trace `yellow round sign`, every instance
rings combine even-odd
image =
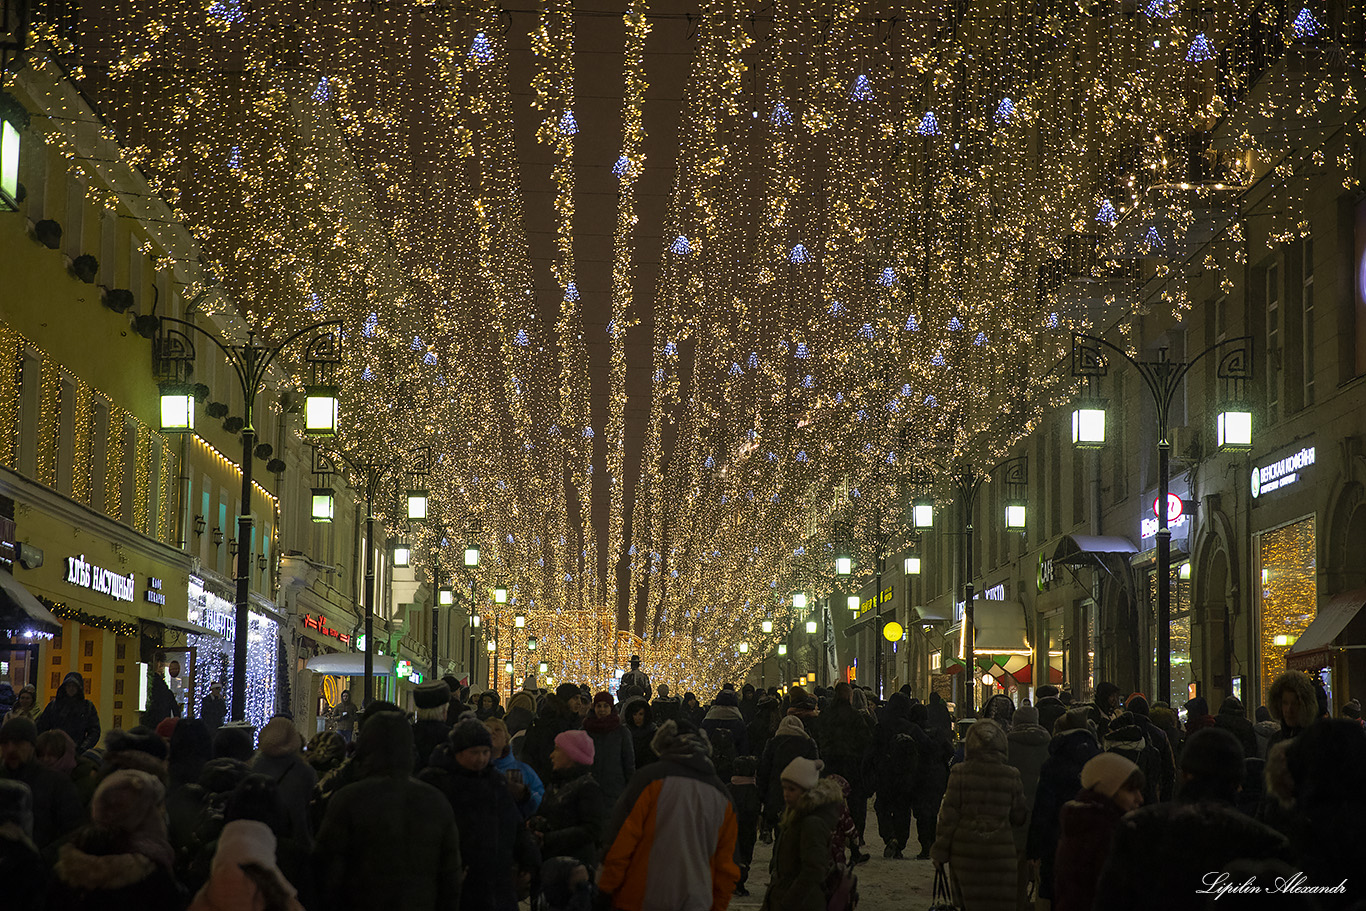
[[[903,637],[904,631],[902,625],[895,621],[889,621],[883,628],[882,633],[885,639],[890,642],[894,642],[898,641]]]

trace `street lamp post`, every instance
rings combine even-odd
[[[1018,456],[1001,461],[984,472],[979,472],[970,462],[964,464],[954,476],[952,483],[962,514],[964,601],[964,612],[961,630],[965,667],[964,698],[965,702],[964,717],[974,717],[976,709],[973,674],[975,666],[974,516],[976,501],[982,485],[998,469],[1004,469],[1008,496],[1007,526],[1014,530],[1022,530],[1022,523],[1012,524],[1023,519],[1023,497],[1019,494],[1027,487],[1028,467],[1027,456]],[[933,504],[925,499],[917,499],[914,505],[913,526],[920,531],[930,526],[933,515]]]
[[[365,635],[363,705],[368,705],[374,696],[374,653],[375,647],[373,631],[375,586],[376,579],[374,534],[375,524],[374,503],[384,482],[400,465],[413,464],[416,458],[430,459],[430,447],[419,447],[409,452],[389,457],[369,455],[356,455],[339,448],[331,448],[326,455],[330,458],[334,456],[346,464],[357,476],[364,490],[366,506],[366,525],[365,536],[366,548],[364,601],[365,617],[364,621]]]
[[[1244,451],[1251,448],[1251,416],[1246,404],[1246,388],[1253,375],[1252,336],[1244,336],[1217,342],[1185,361],[1170,361],[1164,347],[1155,361],[1132,358],[1124,349],[1100,337],[1075,332],[1072,340],[1071,375],[1087,380],[1087,395],[1073,411],[1073,443],[1079,448],[1097,448],[1104,443],[1104,406],[1096,394],[1096,383],[1108,373],[1108,351],[1120,356],[1138,371],[1153,398],[1158,421],[1159,482],[1156,543],[1157,569],[1157,698],[1167,700],[1171,697],[1170,598],[1170,535],[1168,505],[1170,491],[1171,409],[1175,398],[1192,367],[1206,356],[1220,352],[1216,376],[1223,383],[1223,405],[1216,421],[1218,448],[1223,451]]]
[[[166,326],[172,324],[198,333],[220,348],[235,371],[243,398],[241,511],[237,518],[237,556],[231,715],[234,722],[246,719],[246,667],[249,632],[249,594],[252,559],[251,542],[254,519],[252,512],[253,463],[256,435],[254,420],[256,398],[265,385],[266,374],[277,355],[285,348],[308,336],[303,353],[313,375],[306,405],[306,433],[331,436],[336,430],[336,388],[328,384],[341,360],[341,320],[332,320],[309,324],[274,346],[255,343],[255,330],[249,331],[246,344],[226,344],[206,329],[189,321],[161,316],[154,354],[162,380],[162,430],[187,432],[193,429],[193,400],[186,398],[185,382],[194,368],[195,348],[186,332]]]

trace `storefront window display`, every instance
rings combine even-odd
[[[1315,520],[1313,516],[1258,535],[1256,539],[1260,626],[1259,635],[1262,703],[1266,702],[1270,688],[1276,676],[1285,670],[1285,654],[1314,619],[1317,613]]]
[[[235,633],[235,604],[204,588],[202,581],[192,575],[189,585],[189,620],[221,635],[191,634],[187,637],[194,661],[191,677],[195,684],[194,698],[200,701],[212,682],[222,682],[226,696],[230,699]],[[249,639],[247,653],[246,721],[259,729],[276,712],[278,623],[255,610],[249,614]],[[191,714],[200,716],[200,706],[196,703]]]
[[[1170,650],[1170,690],[1166,697],[1169,704],[1177,708],[1196,695],[1193,686],[1195,681],[1191,653],[1191,582],[1187,561],[1172,565],[1170,572],[1170,604],[1171,618],[1169,624]],[[1158,572],[1154,569],[1146,573],[1148,605],[1153,617],[1156,618],[1157,588]],[[1157,654],[1155,643],[1153,649],[1154,670],[1153,680],[1157,679],[1156,668]]]

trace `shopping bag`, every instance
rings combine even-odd
[[[961,911],[960,906],[952,900],[948,880],[944,868],[940,867],[936,870],[932,894],[932,902],[928,911]]]

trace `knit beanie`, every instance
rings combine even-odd
[[[0,743],[21,742],[26,742],[36,745],[37,731],[34,721],[26,717],[10,716],[0,726]]]
[[[1060,692],[1057,686],[1046,684],[1041,686],[1036,690],[1036,694],[1039,699],[1048,698],[1057,698]]]
[[[567,703],[570,699],[579,697],[580,691],[577,685],[568,682],[558,685],[555,691],[556,696]]]
[[[792,715],[787,715],[781,719],[775,732],[775,736],[800,736],[810,739],[810,735],[807,732],[799,717]]]
[[[1190,736],[1186,741],[1180,756],[1180,769],[1195,779],[1216,782],[1235,788],[1242,783],[1244,776],[1244,756],[1242,746],[1234,735],[1222,728],[1203,728]]]
[[[555,739],[555,745],[574,762],[581,765],[592,765],[594,761],[595,745],[590,735],[582,730],[570,730],[559,734]]]
[[[600,691],[593,698],[593,705],[595,706],[600,703],[605,703],[610,707],[614,705],[614,699],[611,693],[606,691]]]
[[[781,780],[795,784],[805,790],[809,790],[815,786],[819,780],[820,772],[824,767],[824,762],[818,759],[813,760],[802,757],[797,757],[788,764],[781,774]]]
[[[1082,787],[1093,790],[1108,798],[1113,798],[1120,789],[1139,769],[1135,763],[1117,753],[1102,752],[1087,761],[1082,770],[1080,780]]]
[[[438,680],[420,684],[414,691],[414,703],[417,709],[437,708],[448,705],[451,693],[450,687],[443,681]]]
[[[1012,717],[1012,721],[1013,727],[1019,727],[1027,725],[1038,725],[1039,721],[1038,709],[1030,705],[1022,705],[1017,709]]]
[[[452,728],[449,737],[452,751],[458,753],[466,749],[480,747],[492,748],[492,740],[490,732],[483,722],[473,719],[467,719],[461,721]]]
[[[258,748],[264,755],[274,757],[283,757],[299,751],[301,747],[301,738],[292,721],[282,716],[278,716],[268,721],[261,729],[258,740]]]
[[[165,798],[165,790],[160,781],[144,771],[124,769],[114,772],[104,779],[97,788],[91,802],[91,818],[94,823],[112,830],[128,832],[137,831]]]

